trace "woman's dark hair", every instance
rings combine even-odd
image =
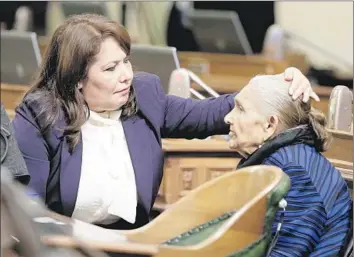
[[[41,132],[45,133],[48,128],[52,127],[59,118],[65,117],[66,122],[66,126],[63,130],[71,153],[80,139],[80,127],[88,120],[89,109],[84,97],[78,88],[78,83],[86,79],[90,65],[93,63],[95,56],[99,53],[102,42],[109,37],[113,37],[118,43],[127,56],[130,55],[131,42],[130,37],[125,28],[118,23],[103,16],[92,14],[82,14],[69,17],[63,24],[56,29],[48,46],[39,71],[30,89],[24,97],[25,103],[35,102],[40,107],[36,117],[41,116]],[[122,108],[122,118],[127,118],[137,112],[137,106],[133,88],[131,87],[130,95],[128,101]]]

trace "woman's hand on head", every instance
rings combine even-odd
[[[312,89],[311,85],[308,79],[304,76],[300,70],[294,67],[290,67],[285,70],[283,74],[285,80],[290,82],[291,80],[291,85],[289,89],[289,94],[292,95],[292,96],[294,100],[303,95],[303,102],[307,102],[310,98],[314,99],[316,101],[320,101],[319,97],[317,95]]]

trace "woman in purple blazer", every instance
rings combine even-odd
[[[130,37],[122,26],[104,17],[95,15],[78,15],[70,18],[56,30],[49,45],[37,78],[17,109],[13,124],[17,140],[26,162],[31,178],[29,186],[37,192],[50,209],[64,215],[109,228],[122,229],[135,228],[146,224],[161,182],[164,158],[161,146],[161,138],[205,138],[211,135],[228,133],[228,126],[223,122],[224,117],[234,106],[233,94],[200,101],[165,95],[158,77],[147,73],[134,74],[129,60],[130,48]],[[288,69],[284,79],[292,80],[293,98],[303,94],[305,102],[309,97],[318,98],[313,92],[307,79],[296,68]]]

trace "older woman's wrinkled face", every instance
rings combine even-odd
[[[106,39],[102,42],[100,52],[96,55],[95,60],[89,69],[87,77],[84,81],[79,83],[79,88],[81,89],[85,99],[89,106],[90,110],[98,112],[116,110],[122,107],[127,102],[131,87],[133,76],[132,67],[128,57],[114,38],[111,37]]]
[[[230,148],[234,149],[244,157],[247,157],[260,147],[264,142],[267,139],[274,133],[275,129],[273,122],[275,117],[271,117],[270,121],[262,114],[260,105],[254,90],[257,90],[255,86],[251,83],[244,87],[240,93],[235,96],[235,106],[233,110],[225,116],[225,122],[230,125],[230,134],[229,132],[230,139],[229,144]]]

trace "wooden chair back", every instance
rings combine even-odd
[[[353,93],[348,87],[339,85],[334,87],[331,93],[329,102],[328,123],[328,128],[330,129],[348,132],[353,132]]]
[[[255,257],[264,255],[269,239],[272,222],[279,202],[288,191],[290,184],[289,177],[277,167],[267,166],[253,166],[228,173],[205,183],[192,191],[173,205],[144,227],[129,231],[121,231],[132,241],[159,245],[158,257],[171,256],[204,256],[222,257],[244,251],[246,255]]]
[[[329,103],[328,124],[328,130],[331,134],[333,139],[329,148],[324,154],[337,169],[341,171],[342,175],[346,180],[350,188],[353,189],[353,120],[352,116],[353,104],[353,95],[351,91],[348,87],[338,85],[332,90]]]
[[[324,154],[330,161],[341,173],[343,177],[346,181],[351,191],[351,195],[353,198],[353,121],[352,117],[353,103],[353,96],[352,92],[348,87],[342,86],[336,86],[333,90],[330,97],[328,119],[328,131],[332,134],[333,140],[328,150]],[[344,254],[339,257],[348,257],[353,256],[353,226],[348,235],[346,247],[344,253]]]

